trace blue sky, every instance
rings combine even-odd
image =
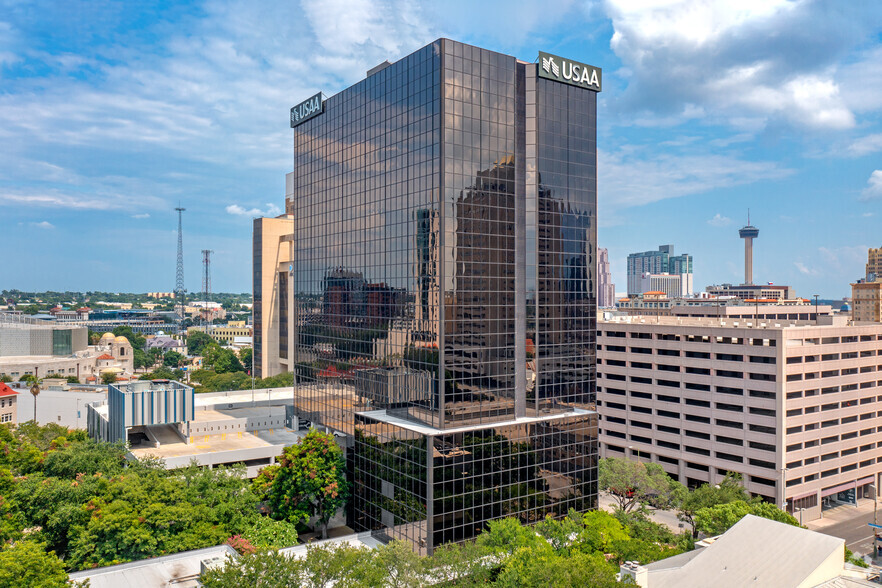
[[[867,248],[882,244],[882,2],[608,0],[592,2],[420,2],[367,0],[292,2],[217,1],[186,3],[99,0],[55,2],[0,0],[0,212],[6,247],[0,261],[0,288],[135,291],[173,290],[175,277],[176,205],[185,205],[185,274],[189,291],[200,290],[200,249],[214,249],[212,284],[215,291],[250,291],[252,215],[278,213],[284,201],[284,175],[293,165],[288,108],[321,89],[329,96],[364,77],[365,71],[383,60],[400,58],[442,35],[532,60],[540,49],[603,67],[605,88],[598,105],[599,193],[599,244],[609,248],[617,290],[625,290],[624,264],[627,254],[671,243],[694,256],[696,286],[742,279],[743,248],[736,230],[746,222],[747,208],[761,235],[755,243],[754,280],[792,284],[801,296],[841,297],[850,293],[849,283],[863,274]]]

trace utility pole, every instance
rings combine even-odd
[[[183,256],[182,231],[182,214],[186,209],[180,206],[174,209],[178,212],[178,231],[177,252],[176,283],[174,292],[176,305],[176,313],[180,321],[183,321],[184,315],[186,290],[184,283]]]

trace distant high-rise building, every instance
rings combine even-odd
[[[608,252],[607,248],[598,248],[597,264],[598,282],[598,307],[615,307],[615,285],[612,281]]]
[[[871,282],[879,280],[882,281],[882,247],[878,248],[870,248],[868,251],[868,261],[866,267],[866,281]]]
[[[674,245],[660,245],[658,250],[629,254],[627,266],[628,287],[627,291],[629,295],[644,293],[644,277],[651,274],[659,275],[666,274],[679,276],[680,280],[679,296],[691,296],[693,292],[693,266],[692,257],[688,252],[675,257],[674,253]]]
[[[869,282],[861,281],[852,284],[852,319],[856,322],[873,322],[877,323],[882,322],[882,281],[875,281]]]

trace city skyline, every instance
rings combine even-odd
[[[627,254],[668,243],[695,254],[695,290],[714,283],[743,281],[743,244],[737,233],[751,208],[751,222],[763,232],[754,249],[754,281],[791,284],[799,296],[845,297],[850,283],[863,275],[868,247],[879,247],[877,225],[882,209],[882,175],[877,157],[882,148],[882,50],[878,6],[816,2],[742,3],[739,9],[677,2],[636,9],[612,0],[598,3],[521,4],[512,10],[454,2],[441,9],[400,2],[340,2],[337,8],[295,4],[258,8],[235,2],[196,3],[165,9],[130,4],[10,3],[0,19],[0,69],[5,91],[0,98],[0,131],[10,148],[0,167],[0,207],[8,237],[18,254],[5,259],[5,288],[128,291],[173,290],[175,280],[176,206],[183,206],[186,289],[199,291],[200,249],[215,249],[212,280],[217,291],[244,291],[250,288],[251,216],[277,214],[291,165],[288,108],[321,90],[329,97],[363,77],[366,70],[385,60],[394,61],[437,37],[445,36],[527,58],[543,50],[604,68],[604,90],[598,101],[599,246],[609,248],[613,282],[624,291]]]

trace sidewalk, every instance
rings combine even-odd
[[[811,521],[804,521],[804,526],[810,530],[817,531],[836,524],[851,520],[860,516],[871,514],[874,509],[874,504],[872,500],[863,499],[859,502],[858,506],[848,505],[842,505],[823,511],[821,518]],[[882,517],[882,511],[878,514]],[[798,520],[798,513],[796,517]]]

